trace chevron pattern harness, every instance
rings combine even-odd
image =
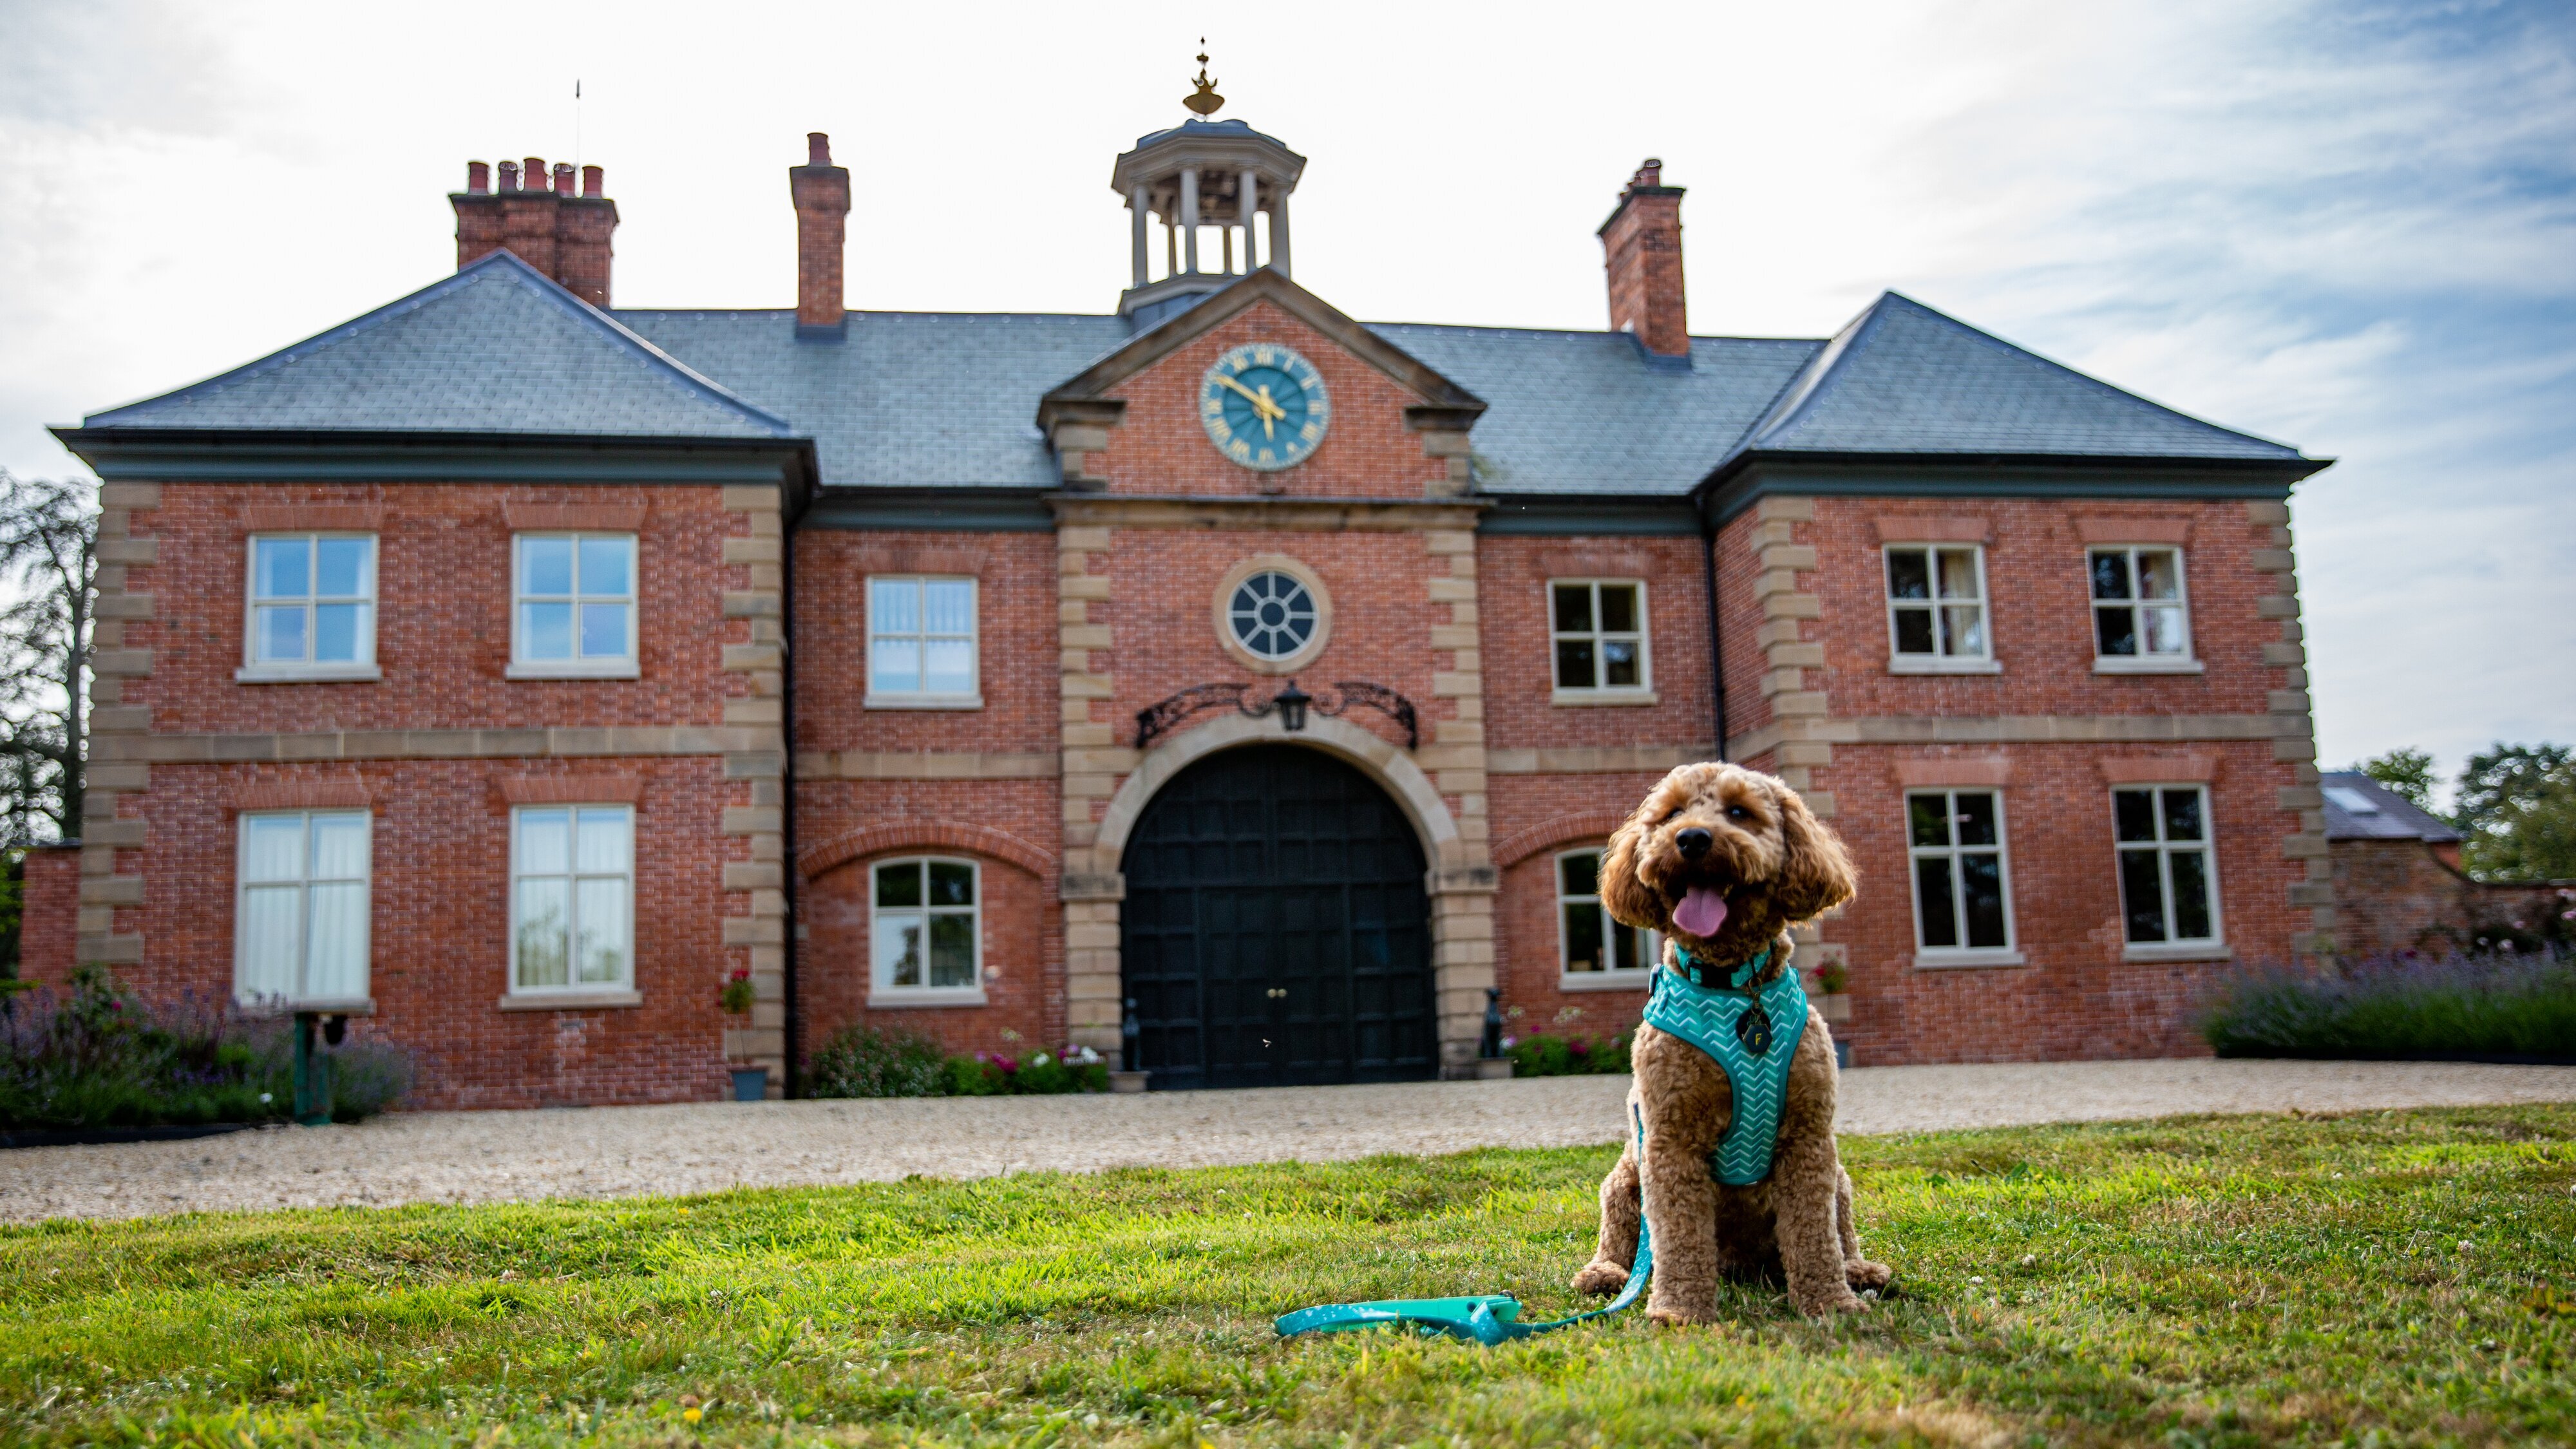
[[[1773,953],[1769,947],[1727,972],[1724,985],[1711,984],[1719,968],[1705,966],[1675,943],[1673,967],[1656,972],[1643,1022],[1693,1045],[1713,1060],[1728,1078],[1732,1096],[1732,1117],[1710,1160],[1717,1181],[1734,1187],[1758,1184],[1769,1176],[1796,1045],[1804,1029],[1809,1004],[1797,971],[1787,970],[1756,992],[1745,985],[1768,965]]]

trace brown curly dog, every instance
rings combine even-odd
[[[1867,1310],[1856,1289],[1885,1287],[1892,1270],[1862,1257],[1852,1217],[1852,1191],[1834,1143],[1837,1070],[1828,1028],[1812,1007],[1797,1043],[1769,1177],[1750,1187],[1720,1185],[1709,1160],[1729,1122],[1732,1096],[1728,1075],[1709,1056],[1681,1038],[1641,1025],[1634,1042],[1631,1105],[1645,1127],[1644,1163],[1633,1139],[1601,1187],[1598,1252],[1572,1281],[1578,1292],[1609,1296],[1624,1286],[1636,1247],[1641,1198],[1655,1248],[1648,1316],[1666,1325],[1712,1322],[1719,1278],[1785,1282],[1791,1302],[1807,1316]],[[1757,990],[1791,968],[1789,929],[1852,898],[1857,876],[1838,837],[1780,779],[1732,765],[1709,763],[1676,768],[1652,790],[1612,838],[1601,868],[1600,891],[1608,912],[1623,924],[1659,930],[1720,975],[1772,945],[1775,955],[1749,985]]]

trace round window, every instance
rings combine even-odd
[[[1306,585],[1288,573],[1265,570],[1250,576],[1237,587],[1228,605],[1228,621],[1235,641],[1256,657],[1267,660],[1284,659],[1299,652],[1315,637],[1318,621],[1317,605]]]

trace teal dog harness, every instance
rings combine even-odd
[[[1712,987],[1706,977],[1715,974],[1675,944],[1675,966],[1655,972],[1643,1021],[1700,1049],[1728,1076],[1733,1099],[1730,1122],[1711,1158],[1712,1173],[1720,1183],[1739,1186],[1758,1184],[1769,1175],[1792,1061],[1804,1028],[1808,1005],[1797,971],[1787,970],[1757,993],[1744,985],[1771,960],[1770,948],[1729,971],[1726,985]],[[1635,1303],[1652,1274],[1652,1241],[1642,1199],[1644,1136],[1642,1116],[1632,1101],[1632,1138],[1642,1171],[1637,1248],[1627,1280],[1614,1300],[1603,1308],[1540,1323],[1520,1323],[1520,1302],[1508,1294],[1315,1306],[1280,1316],[1273,1326],[1281,1337],[1381,1326],[1408,1326],[1424,1334],[1452,1336],[1494,1346],[1622,1311]]]
[[[1718,1182],[1738,1187],[1758,1184],[1769,1176],[1796,1045],[1804,1030],[1808,1005],[1798,971],[1786,970],[1756,993],[1743,985],[1769,964],[1770,948],[1729,971],[1725,986],[1711,985],[1706,977],[1716,974],[1675,945],[1676,968],[1656,973],[1643,1022],[1693,1045],[1713,1060],[1730,1080],[1732,1118],[1710,1160]]]

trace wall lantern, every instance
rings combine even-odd
[[[1272,702],[1279,710],[1283,729],[1289,732],[1301,732],[1305,727],[1311,697],[1301,690],[1292,678],[1283,690],[1275,695]]]

